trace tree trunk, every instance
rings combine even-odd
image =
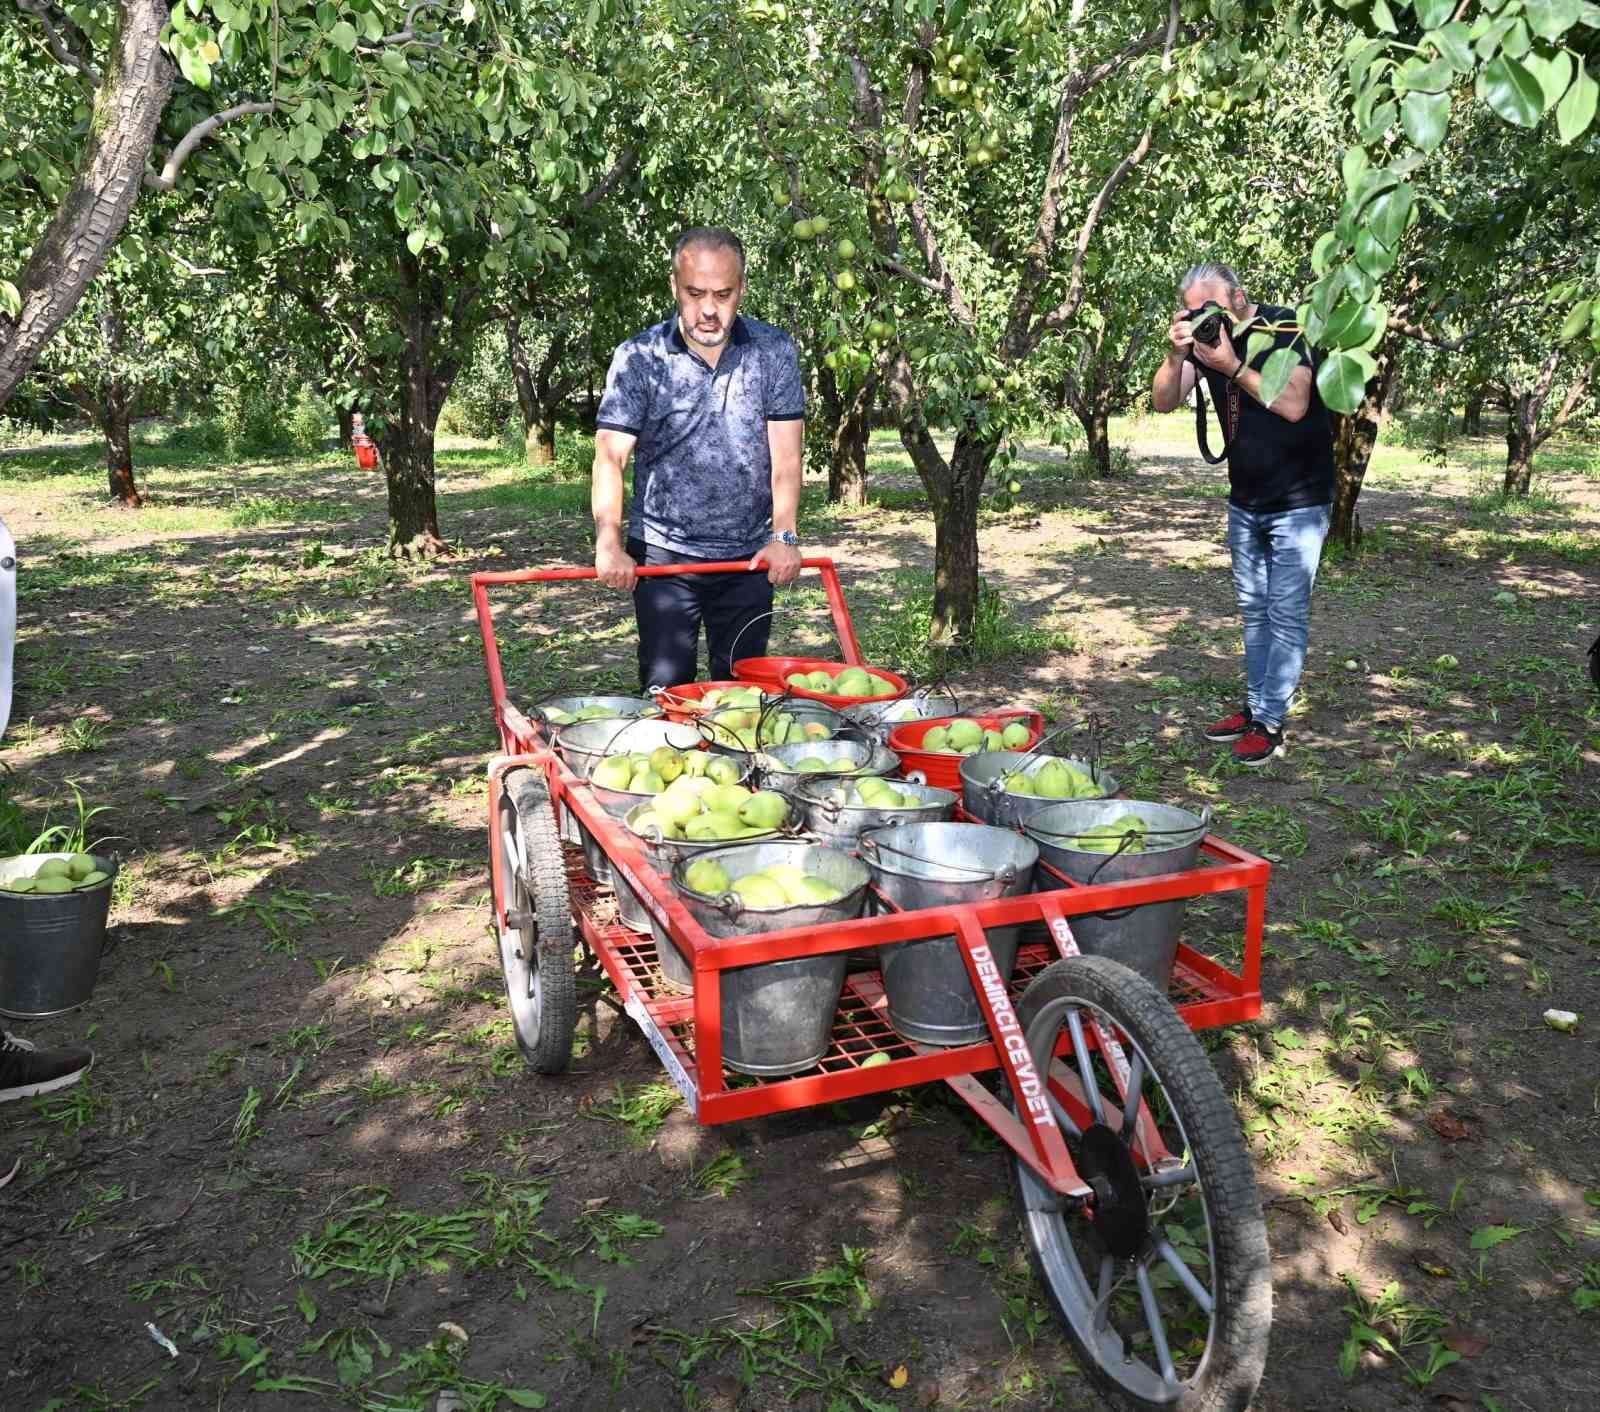
[[[526,464],[541,467],[553,465],[556,459],[555,434],[558,407],[565,388],[553,380],[565,347],[565,333],[558,333],[553,337],[545,360],[537,370],[533,369],[521,332],[520,317],[512,316],[506,320],[507,341],[522,422]]]
[[[403,336],[399,364],[403,378],[397,414],[386,421],[379,439],[387,482],[391,553],[401,557],[422,557],[447,550],[439,532],[435,486],[435,432],[438,419],[460,363],[441,354],[439,341],[448,321],[443,295],[435,278],[423,275],[417,261],[407,253],[400,260],[403,280],[413,297],[400,315]],[[461,335],[459,346],[470,346],[470,341]]]
[[[351,440],[353,433],[353,426],[354,408],[340,407],[338,411],[338,435],[340,448],[347,451],[351,450]]]
[[[115,30],[77,173],[17,282],[22,307],[15,321],[0,315],[0,409],[78,303],[91,280],[100,272],[137,199],[148,159],[173,82],[174,68],[158,43],[170,9],[162,0],[119,0]]]
[[[1533,455],[1536,447],[1536,401],[1532,392],[1521,392],[1511,396],[1506,425],[1507,458],[1503,489],[1504,496],[1525,496],[1530,493]]]
[[[1112,477],[1111,451],[1109,439],[1109,409],[1101,400],[1095,399],[1076,412],[1086,434],[1088,452],[1096,478],[1107,479]]]
[[[935,576],[930,643],[950,650],[970,647],[979,594],[979,555],[977,527],[983,484],[998,447],[994,441],[977,441],[965,428],[959,434],[951,457],[948,494],[935,500]]]
[[[828,502],[857,508],[866,506],[868,485],[867,450],[870,438],[871,411],[876,399],[877,378],[869,375],[848,397],[843,393],[833,372],[823,367],[819,372],[819,384],[828,434]]]
[[[1482,434],[1482,417],[1488,395],[1487,389],[1480,385],[1469,392],[1464,406],[1463,433],[1469,436],[1477,436]]]
[[[1379,433],[1383,413],[1395,383],[1401,348],[1401,336],[1392,329],[1379,344],[1376,373],[1365,386],[1362,402],[1353,414],[1333,414],[1335,479],[1329,536],[1348,549],[1354,549],[1363,537],[1357,502]]]
[[[107,291],[106,306],[100,320],[107,372],[100,380],[94,402],[94,413],[105,442],[110,498],[123,508],[138,508],[143,504],[135,483],[131,439],[131,427],[134,393],[123,370],[123,326],[113,291]]]

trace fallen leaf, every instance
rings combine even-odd
[[[904,1388],[908,1384],[910,1376],[908,1368],[903,1364],[895,1367],[892,1372],[887,1375],[886,1382],[891,1388],[898,1389]]]
[[[1429,1120],[1430,1124],[1439,1136],[1448,1141],[1458,1141],[1469,1140],[1475,1137],[1474,1129],[1463,1119],[1445,1110],[1440,1110],[1431,1114]]]
[[[931,1409],[937,1405],[941,1397],[941,1389],[939,1383],[935,1381],[925,1381],[919,1385],[917,1392],[917,1402],[923,1409]]]
[[[1413,1254],[1413,1263],[1423,1272],[1435,1278],[1450,1278],[1453,1274],[1451,1268],[1430,1251],[1420,1250]]]
[[[1471,1404],[1452,1394],[1436,1394],[1433,1400],[1435,1406],[1443,1412],[1479,1412]]]
[[[1341,1212],[1337,1209],[1329,1212],[1328,1217],[1329,1224],[1340,1234],[1344,1235],[1348,1233],[1348,1228]]]
[[[1445,1329],[1440,1336],[1441,1343],[1447,1348],[1458,1353],[1465,1358],[1477,1358],[1489,1345],[1489,1341],[1476,1333],[1454,1326]]]
[[[438,1324],[436,1329],[445,1333],[456,1341],[464,1344],[469,1341],[467,1331],[457,1323],[446,1321]]]
[[[1474,1250],[1482,1250],[1491,1249],[1526,1232],[1527,1228],[1521,1228],[1508,1225],[1490,1225],[1474,1230],[1469,1242],[1470,1248]]]

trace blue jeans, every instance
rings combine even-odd
[[[1302,672],[1308,641],[1311,595],[1330,518],[1331,506],[1315,506],[1279,512],[1259,513],[1242,510],[1230,503],[1228,510],[1228,537],[1236,596],[1243,624],[1248,706],[1254,721],[1281,730]]]

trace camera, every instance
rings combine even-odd
[[[1209,302],[1201,308],[1184,310],[1183,319],[1190,324],[1194,342],[1209,347],[1215,347],[1219,341],[1225,312],[1219,304]]]

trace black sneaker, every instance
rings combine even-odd
[[[1236,763],[1252,768],[1259,767],[1282,752],[1284,735],[1282,729],[1274,729],[1259,723],[1252,723],[1248,731],[1235,742],[1232,751],[1232,758]]]
[[[1202,733],[1207,740],[1222,743],[1238,740],[1248,732],[1252,723],[1251,712],[1247,706],[1203,728]]]
[[[93,1063],[93,1052],[79,1047],[40,1051],[32,1042],[17,1038],[8,1032],[0,1031],[0,1103],[46,1094],[69,1086],[78,1081]]]

